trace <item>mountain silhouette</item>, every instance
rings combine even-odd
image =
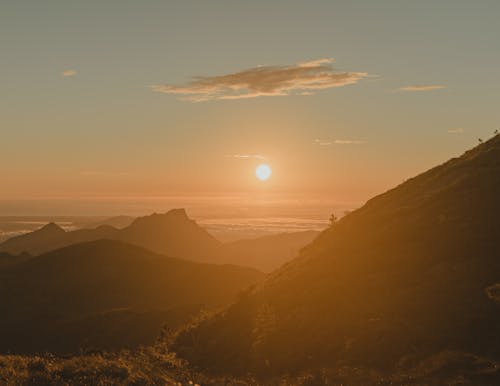
[[[0,244],[0,252],[6,252],[12,254],[19,254],[25,252],[32,254],[37,254],[41,250],[43,250],[43,245],[49,245],[58,244],[60,239],[64,237],[66,232],[55,223],[48,223],[39,229],[29,233],[13,237]]]
[[[466,153],[405,182],[399,186],[370,200],[361,208],[349,214],[325,231],[294,260],[271,274],[263,282],[240,297],[239,301],[215,316],[181,333],[174,344],[174,350],[195,365],[213,371],[240,373],[252,371],[262,374],[275,374],[314,368],[352,366],[391,372],[445,352],[462,352],[500,359],[500,308],[498,298],[500,283],[500,135]]]
[[[99,227],[105,225],[111,226],[115,228],[120,229],[124,228],[130,225],[134,221],[134,217],[123,215],[119,215],[121,216],[116,216],[97,221],[90,223],[84,223],[83,226],[84,228],[91,229]]]
[[[120,240],[128,243],[147,248],[158,253],[200,261],[211,261],[220,244],[216,239],[192,220],[188,218],[184,209],[175,209],[163,214],[154,214],[136,219],[128,226],[122,229],[117,229],[108,225],[102,225],[93,229],[83,229],[67,232],[55,224],[51,223],[33,232],[8,239],[0,245],[0,251],[12,254],[18,254],[25,252],[36,255],[74,244],[102,239]]]
[[[180,257],[198,261],[211,261],[217,253],[221,243],[193,220],[188,217],[184,209],[174,209],[164,214],[153,214],[149,216],[141,217],[133,221],[131,225],[118,232],[115,238],[132,244],[142,246],[158,253],[166,254],[170,256]]]
[[[118,240],[146,248],[157,253],[203,262],[231,264],[251,267],[268,272],[297,256],[300,249],[310,243],[319,233],[315,231],[294,232],[260,237],[253,239],[247,239],[226,243],[222,243],[186,215],[185,209],[175,209],[163,214],[154,214],[134,219],[125,216],[117,217],[118,221],[131,221],[130,225],[122,229],[117,229],[107,223],[115,223],[114,219],[104,220],[98,227],[90,229],[85,228],[73,231],[67,232],[55,224],[51,223],[36,231],[12,238],[0,244],[0,250],[12,254],[19,254],[25,252],[36,255],[74,244],[103,239]]]
[[[153,253],[143,248],[112,240],[101,240],[70,246],[35,257],[23,262],[0,269],[0,332],[0,352],[73,352],[86,345],[90,341],[99,343],[100,347],[117,348],[149,343],[158,335],[160,326],[165,322],[171,327],[183,321],[201,306],[212,307],[229,303],[239,291],[261,279],[263,274],[253,269],[224,265],[201,264]],[[121,325],[130,326],[130,330],[125,333]]]

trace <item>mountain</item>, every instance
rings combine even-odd
[[[6,252],[12,254],[19,254],[25,252],[32,254],[37,254],[41,250],[43,250],[43,246],[57,244],[61,238],[63,238],[66,232],[55,223],[49,223],[37,230],[32,232],[13,237],[0,244],[0,252]]]
[[[97,228],[104,225],[113,227],[119,229],[124,228],[128,226],[133,222],[135,218],[130,216],[122,215],[108,218],[98,221],[91,223],[85,223],[83,227],[89,229]]]
[[[193,220],[189,219],[184,209],[175,209],[163,214],[153,214],[149,216],[137,218],[131,225],[118,232],[117,236],[113,238],[132,244],[142,246],[158,253],[166,254],[170,256],[180,257],[198,261],[213,261],[214,257],[217,253],[221,243],[200,226]]]
[[[217,262],[229,263],[241,266],[247,266],[255,268],[265,272],[269,272],[277,268],[296,257],[301,249],[312,242],[314,238],[318,236],[320,232],[316,231],[303,231],[301,232],[290,232],[264,236],[252,239],[243,239],[223,244]]]
[[[152,343],[164,321],[173,328],[202,307],[213,307],[229,303],[239,291],[261,279],[263,274],[253,269],[224,265],[202,264],[156,254],[142,248],[111,240],[101,240],[70,246],[38,256],[0,270],[0,352],[73,352],[90,344],[108,348],[120,348],[140,344]]]
[[[106,224],[116,222],[111,219],[92,229],[87,228],[66,232],[54,223],[49,224],[33,232],[12,238],[0,244],[0,252],[6,252],[12,254],[19,254],[25,252],[36,255],[74,244],[103,239],[118,240],[146,248],[157,253],[203,262],[231,264],[253,267],[268,272],[278,267],[296,256],[301,248],[310,243],[319,232],[311,231],[287,233],[237,241],[223,244],[194,221],[188,217],[184,209],[175,209],[163,214],[154,214],[135,219],[129,225],[122,229],[118,229]],[[119,221],[125,220],[120,216]]]
[[[154,214],[136,219],[128,226],[123,229],[117,229],[105,224],[93,229],[83,229],[67,232],[55,224],[51,223],[36,231],[9,239],[0,245],[0,252],[7,252],[11,254],[18,254],[24,252],[36,255],[74,244],[102,239],[120,240],[132,244],[144,247],[158,253],[200,261],[211,261],[220,245],[217,240],[192,220],[188,218],[184,209],[175,209],[163,214]]]
[[[500,201],[500,135],[466,153],[405,182],[399,186],[370,200],[361,208],[349,214],[325,231],[294,260],[271,274],[260,284],[245,292],[237,302],[218,314],[183,331],[176,339],[172,349],[196,366],[218,372],[272,374],[326,368],[372,369],[393,375],[403,368],[415,366],[421,373],[439,368],[446,372],[461,371],[461,375],[480,367],[481,361],[461,362],[461,353],[468,358],[486,357],[498,361],[500,355]],[[496,373],[495,381],[500,381],[500,371],[485,367],[481,370],[484,377]],[[490,380],[475,384],[498,384]]]
[[[28,253],[32,255],[36,255],[74,244],[102,239],[113,239],[119,231],[113,227],[104,225],[94,229],[83,229],[67,232],[56,224],[50,223],[35,231],[8,239],[4,243],[0,244],[0,251],[4,251],[11,254]]]

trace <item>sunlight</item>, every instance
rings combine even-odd
[[[269,165],[267,164],[262,164],[258,165],[255,171],[255,174],[257,178],[261,181],[265,181],[269,179],[271,177],[272,171]]]

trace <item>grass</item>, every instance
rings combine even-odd
[[[132,351],[123,351],[116,353],[98,353],[62,358],[48,354],[37,356],[26,356],[10,355],[0,356],[0,384],[17,385],[35,384],[40,385],[93,385],[97,386],[120,385],[193,385],[197,383],[196,375],[186,370],[185,366],[173,354],[164,353],[153,347]]]
[[[215,376],[193,370],[182,360],[159,345],[128,351],[114,353],[101,353],[85,354],[69,357],[59,357],[49,354],[30,356],[8,355],[0,356],[0,385],[74,385],[97,386],[128,385],[157,385],[194,386],[198,385],[249,386],[266,385],[289,386],[350,385],[376,385],[380,386],[401,385],[446,385],[450,386],[481,385],[496,385],[500,378],[500,364],[467,354],[458,352],[444,352],[419,363],[410,369],[398,370],[388,376],[374,370],[354,367],[340,366],[328,369],[319,369],[299,374],[289,375],[263,380],[257,380],[251,377],[237,378],[230,376]]]

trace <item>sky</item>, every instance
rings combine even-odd
[[[273,206],[282,203],[358,204],[447,159],[459,155],[500,128],[498,97],[500,81],[500,22],[500,2],[495,0],[371,1],[236,1],[24,0],[4,1],[0,5],[0,214],[28,214],[28,210],[48,214],[96,214],[161,209],[173,203],[205,201],[211,205]],[[272,167],[272,177],[264,182],[255,178],[254,169],[262,162]]]

